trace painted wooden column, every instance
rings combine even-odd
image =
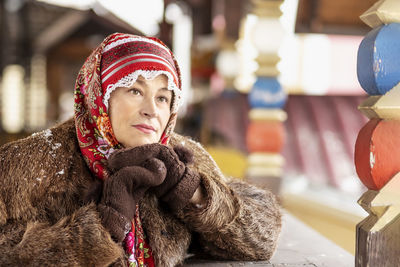
[[[373,29],[367,34],[359,46],[357,64],[357,72],[359,81],[364,90],[370,95],[359,107],[360,111],[371,120],[359,131],[355,146],[355,164],[357,173],[360,179],[368,189],[361,197],[358,202],[370,215],[357,225],[355,266],[400,266],[400,128],[400,7],[400,0],[383,0],[378,2],[362,15],[361,19]]]
[[[282,14],[280,7],[284,0],[253,0],[252,14],[256,16],[257,20],[252,30],[252,42],[258,52],[256,60],[259,66],[256,72],[256,80],[248,95],[249,103],[251,108],[249,114],[250,122],[247,131],[246,141],[249,153],[246,177],[249,182],[271,189],[275,193],[279,193],[281,183],[284,160],[281,153],[285,137],[285,129],[283,123],[286,119],[287,115],[282,109],[286,101],[287,96],[278,79],[279,73],[277,65],[280,60],[278,53],[279,49],[284,37],[284,29],[279,19]]]

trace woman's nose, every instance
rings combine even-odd
[[[157,113],[157,109],[156,104],[153,100],[149,99],[145,99],[147,100],[143,101],[141,109],[141,114],[147,117],[155,117]]]

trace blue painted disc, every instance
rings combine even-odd
[[[266,77],[258,77],[251,90],[248,97],[251,108],[282,108],[286,102],[287,96],[283,89],[281,85],[276,78]]]
[[[367,34],[361,43],[358,50],[357,65],[357,74],[359,82],[363,89],[370,95],[383,95],[400,82],[400,23],[392,23],[387,25],[383,25],[374,29]]]

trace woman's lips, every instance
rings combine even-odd
[[[140,131],[144,133],[148,134],[152,133],[156,131],[152,126],[144,124],[136,124],[138,125],[133,125],[133,127],[134,127]]]

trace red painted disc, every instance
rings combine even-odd
[[[400,171],[400,121],[394,120],[371,119],[360,131],[357,138],[355,146],[355,164],[357,173],[360,179],[366,187],[372,190],[380,190],[394,175]]]
[[[266,152],[279,153],[283,147],[285,130],[282,122],[274,121],[254,121],[249,124],[247,131],[246,141],[249,152]]]

